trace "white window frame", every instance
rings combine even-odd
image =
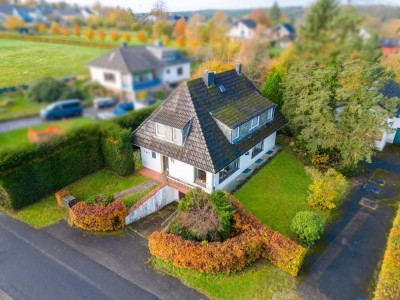
[[[157,157],[157,153],[155,151],[151,151],[152,153],[151,154],[153,159],[156,159]]]
[[[260,117],[258,116],[254,118],[251,120],[251,123],[250,130],[256,128],[258,125],[259,127]],[[253,121],[256,120],[256,124],[254,125],[253,126]]]
[[[178,129],[173,127],[172,130],[172,142],[175,143],[182,144],[182,140],[177,140],[177,132],[180,131],[182,131]],[[183,136],[181,133],[181,138],[183,138]]]
[[[161,137],[165,137],[165,127],[163,133],[160,132],[160,126],[162,126],[161,124],[157,123],[156,123],[155,127],[156,126],[155,130],[156,132],[156,136]]]
[[[232,132],[232,141],[233,141],[239,138],[240,134],[240,130],[239,127],[237,127],[233,129]],[[238,133],[237,134],[236,137],[234,133]]]
[[[271,122],[273,120],[274,114],[274,108],[272,108],[268,110],[267,113],[267,122]]]

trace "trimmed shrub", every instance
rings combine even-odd
[[[131,138],[132,134],[130,129],[124,129],[115,124],[111,124],[102,133],[101,143],[101,147],[105,162],[106,166],[113,170],[117,174],[121,176],[127,176],[133,173],[134,169],[134,161],[133,156],[132,143]]]
[[[384,256],[382,265],[378,280],[378,282],[374,297],[374,299],[379,300],[396,300],[400,299],[400,209],[399,209],[393,223],[393,227],[392,228],[388,239],[387,246]]]
[[[322,218],[318,214],[308,211],[301,211],[296,214],[292,221],[291,226],[291,231],[294,233],[303,241],[308,245],[314,245],[315,241],[319,239],[323,232],[324,228],[324,224]]]
[[[13,209],[18,209],[33,203],[50,194],[104,167],[104,161],[101,151],[99,127],[91,124],[76,130],[68,132],[64,135],[54,138],[50,142],[36,145],[29,145],[22,148],[5,150],[0,153],[0,184],[6,191],[8,195],[5,204]]]
[[[90,198],[85,201],[88,204],[93,204],[102,206],[106,206],[110,204],[114,201],[114,199],[113,195],[109,194],[99,194],[89,197]]]
[[[103,206],[88,204],[84,202],[80,202],[73,206],[70,210],[70,217],[74,225],[82,229],[90,231],[112,231],[120,229],[125,226],[125,218],[128,212],[124,204],[121,201],[117,200],[107,206]]]
[[[82,99],[82,93],[78,89],[68,86],[64,82],[51,78],[45,78],[37,81],[31,85],[27,92],[27,96],[30,101],[41,102],[53,102],[58,100],[77,99]]]

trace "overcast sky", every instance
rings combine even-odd
[[[247,8],[268,7],[272,6],[274,0],[165,0],[169,11],[189,11],[207,9],[238,9]],[[99,0],[105,6],[115,6],[130,7],[135,13],[148,12],[151,8],[155,0]],[[385,4],[400,5],[400,0],[351,0],[352,3],[357,4]],[[302,6],[307,5],[313,2],[313,0],[278,0],[278,4],[281,6]],[[64,0],[65,2],[72,3],[78,3],[81,5],[92,5],[96,0]],[[54,2],[55,0],[49,0]],[[347,2],[346,0],[342,2]]]

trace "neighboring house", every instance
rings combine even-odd
[[[381,142],[382,144],[381,148],[383,149],[386,143],[391,143],[395,144],[400,145],[400,104],[396,113],[393,117],[388,120],[390,131],[384,134],[383,138]],[[391,79],[385,86],[383,90],[382,89],[382,94],[388,99],[396,97],[400,99],[400,84]]]
[[[174,24],[175,24],[182,18],[184,18],[187,23],[188,21],[188,16],[187,16],[172,14],[173,15],[168,15],[166,20],[171,23]]]
[[[0,5],[0,21],[4,21],[8,16],[13,16],[21,19],[25,22],[28,23],[33,21],[30,15],[30,9],[27,7],[16,5],[6,4],[2,4],[4,5]]]
[[[263,35],[274,44],[275,47],[280,48],[286,48],[295,40],[296,36],[296,31],[294,27],[290,24],[289,23],[285,23],[283,24],[279,24],[271,28],[267,28],[264,32]]]
[[[384,55],[388,55],[398,53],[400,53],[400,35],[399,37],[385,38],[380,39],[379,42],[380,47]]]
[[[139,107],[142,102],[155,91],[162,89],[167,85],[175,85],[190,78],[190,62],[188,58],[184,57],[176,50],[166,47],[153,45],[129,47],[125,45],[106,54],[96,59],[89,63],[92,80],[97,82],[108,89],[116,93],[121,98],[125,100],[132,100]]]
[[[256,22],[250,19],[242,19],[234,23],[228,34],[228,36],[232,39],[243,39],[248,40],[253,38],[256,36],[256,32],[257,24]]]
[[[267,152],[275,146],[276,132],[288,122],[276,109],[276,105],[263,96],[251,82],[241,72],[242,66],[238,63],[235,69],[217,74],[206,71],[203,77],[182,83],[165,101],[133,134],[133,145],[140,147],[142,166],[170,180],[193,187],[200,187],[210,193],[217,189],[223,189],[250,166],[255,163]]]
[[[370,33],[367,29],[363,28],[361,28],[359,32],[359,35],[361,39],[365,42],[369,40],[371,38],[371,34]]]

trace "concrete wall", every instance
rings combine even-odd
[[[153,158],[151,150],[142,147],[140,148],[141,152],[141,155],[142,165],[145,167],[155,171],[159,173],[162,173],[162,155],[161,155],[158,153],[156,153],[156,158]]]
[[[190,78],[190,63],[186,63],[182,64],[167,66],[160,71],[161,79],[163,83],[167,84],[171,84],[180,82],[186,80]],[[182,75],[178,75],[178,68],[180,68],[180,66],[183,70]]]
[[[239,168],[237,171],[220,183],[219,180],[219,175],[218,173],[213,175],[213,180],[215,188],[216,189],[222,189],[227,185],[230,183],[238,176],[247,168],[251,165],[257,160],[261,157],[272,148],[275,146],[276,134],[276,132],[275,132],[265,139],[264,138],[263,145],[263,151],[257,155],[253,158],[252,157],[252,149],[248,150],[248,155],[244,154],[239,158]]]
[[[126,218],[126,224],[130,224],[138,220],[159,210],[168,204],[174,201],[179,201],[179,195],[178,191],[168,186],[164,186],[163,188],[158,191],[148,199],[141,205],[131,212]]]

